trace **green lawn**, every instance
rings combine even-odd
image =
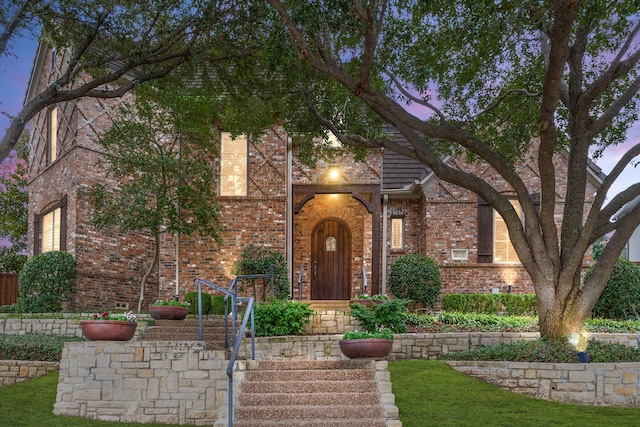
[[[108,422],[96,421],[78,417],[58,416],[53,415],[53,404],[55,403],[58,378],[58,372],[52,372],[42,377],[30,380],[7,387],[0,388],[0,427],[14,427],[21,426],[32,427],[36,426],[49,427],[89,427],[126,426],[167,427],[167,424],[148,424]]]
[[[440,361],[409,360],[389,364],[393,388],[400,413],[400,419],[405,427],[450,426],[502,426],[509,427],[546,426],[615,427],[640,425],[640,408],[604,407],[580,406],[540,400],[511,393],[456,372]],[[43,377],[0,389],[0,426],[94,427],[105,426],[168,426],[165,424],[142,424],[92,421],[85,418],[54,416],[52,410],[56,395],[57,371]]]
[[[472,378],[453,370],[442,361],[410,360],[389,364],[393,389],[403,427],[452,426],[507,426],[512,427],[567,426],[593,427],[609,426],[614,427],[640,425],[640,408],[579,406],[542,400],[511,393],[494,386]]]

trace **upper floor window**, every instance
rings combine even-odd
[[[235,139],[232,139],[230,133],[226,132],[221,132],[220,161],[220,196],[247,196],[248,151],[248,145],[246,136],[239,136]]]
[[[404,248],[404,218],[400,217],[396,217],[391,219],[391,249],[395,249],[399,250]]]
[[[56,106],[48,110],[48,133],[47,156],[48,164],[52,163],[56,160],[57,156],[57,140],[58,120],[57,116],[58,114],[58,110]]]
[[[51,52],[51,69],[50,67],[51,72],[55,71],[56,67],[57,57],[57,51],[54,49],[52,49]]]

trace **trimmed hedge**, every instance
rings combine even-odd
[[[442,296],[443,306],[443,310],[465,313],[470,313],[491,314],[504,313],[510,316],[535,315],[537,312],[537,300],[535,294],[446,294]]]
[[[617,262],[602,293],[593,310],[594,317],[598,317],[621,320],[635,320],[640,313],[640,266],[626,259],[620,258]],[[589,277],[593,267],[585,274],[585,280]]]
[[[401,299],[406,299],[429,305],[430,307],[434,307],[438,301],[440,295],[442,282],[439,268],[433,259],[421,254],[410,254],[399,257],[390,267],[388,281],[389,288],[394,296]]]
[[[193,292],[187,292],[184,297],[186,302],[190,303],[188,314],[198,314],[198,292]],[[212,306],[212,297],[209,293],[201,292],[202,304],[202,314],[204,315],[210,313]]]
[[[62,310],[62,303],[69,300],[75,289],[76,272],[77,262],[74,256],[64,251],[52,251],[36,255],[27,261],[19,275],[19,291],[20,297],[19,301],[22,312],[47,313],[58,312]]]

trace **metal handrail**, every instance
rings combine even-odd
[[[367,290],[368,284],[367,285],[366,267],[363,261],[362,268],[362,273],[363,287],[362,292],[365,296],[367,294]]]
[[[255,327],[254,298],[250,297],[237,297],[237,288],[234,289],[238,277],[243,278],[266,278],[270,275],[249,275],[247,276],[237,276],[232,281],[230,288],[226,289],[200,278],[194,280],[198,289],[198,321],[199,325],[198,338],[199,342],[203,340],[202,309],[202,298],[201,296],[203,284],[213,289],[221,292],[225,294],[225,319],[228,319],[228,306],[226,302],[228,297],[232,297],[232,336],[233,348],[227,369],[227,375],[229,379],[228,388],[228,423],[229,427],[233,427],[233,367],[237,358],[242,338],[245,332],[248,319],[251,318],[251,359],[255,361]],[[237,334],[235,329],[238,311],[238,304],[247,302],[247,309],[244,314],[242,322]],[[225,348],[229,348],[228,341],[228,326],[229,322],[225,320]],[[273,290],[273,269],[271,269],[272,287]]]
[[[241,342],[241,339],[237,339],[234,344],[233,349],[227,369],[228,383],[228,426],[233,427],[233,369],[239,350]],[[239,336],[242,337],[245,331],[248,318],[250,315],[251,321],[251,352],[252,350],[251,360],[255,360],[255,327],[254,304],[254,298],[248,297],[250,298],[240,298],[240,302],[247,302],[247,309],[244,314],[242,323],[239,330]]]
[[[225,317],[228,317],[228,307],[226,302],[229,295],[232,299],[232,313],[235,313],[235,317],[237,317],[237,294],[235,295],[231,291],[200,278],[196,278],[194,281],[197,286],[198,294],[198,340],[203,341],[202,305],[202,295],[201,297],[202,290],[201,285],[205,285],[213,289],[225,294]],[[229,348],[228,339],[228,322],[225,322],[225,348]],[[235,319],[232,325],[235,325]],[[235,339],[235,333],[234,334],[234,341]],[[235,331],[235,327],[232,329]]]
[[[299,272],[298,279],[297,284],[298,282],[298,300],[301,301],[302,301],[302,295],[303,291],[302,286],[302,282],[303,272],[304,266],[302,265]]]

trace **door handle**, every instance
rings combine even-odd
[[[314,261],[313,271],[313,275],[314,279],[317,278],[317,261]]]

